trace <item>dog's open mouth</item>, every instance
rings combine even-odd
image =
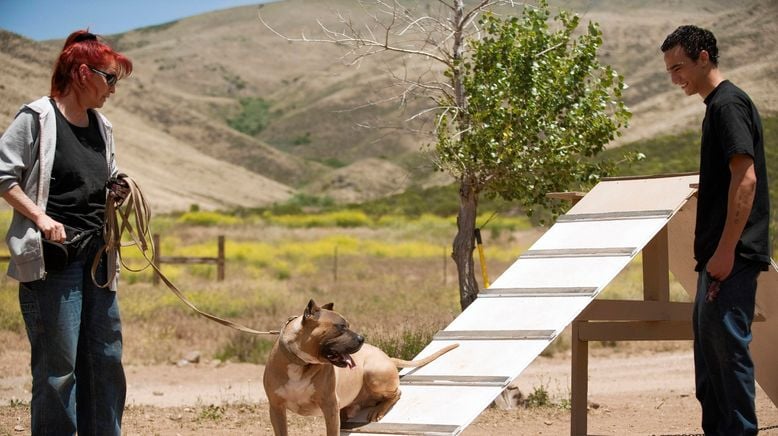
[[[352,368],[356,366],[350,354],[344,353],[331,352],[326,354],[326,357],[329,362],[338,367],[345,368],[345,367]]]

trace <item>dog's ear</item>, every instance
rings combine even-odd
[[[334,303],[330,302],[332,303],[327,303],[320,308],[332,311],[334,306]]]
[[[311,319],[317,317],[320,311],[320,308],[318,307],[313,299],[311,299],[308,304],[304,312],[304,319]]]

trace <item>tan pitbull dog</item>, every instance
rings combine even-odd
[[[349,323],[339,314],[333,311],[332,302],[319,308],[312,299],[302,315],[291,319],[284,327],[268,358],[263,379],[264,387],[269,401],[271,422],[276,436],[287,435],[286,409],[307,416],[324,415],[328,436],[340,435],[341,419],[353,418],[360,409],[376,406],[369,416],[370,421],[376,421],[383,417],[400,398],[398,367],[417,367],[425,365],[459,345],[451,345],[424,359],[416,361],[407,361],[391,358],[378,348],[365,343],[362,336],[349,329]]]

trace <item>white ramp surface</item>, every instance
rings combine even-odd
[[[346,423],[342,434],[411,434],[456,435],[463,431],[581,312],[629,263],[669,221],[695,192],[689,185],[698,181],[696,175],[640,179],[602,181],[554,225],[443,331],[439,332],[417,358],[426,356],[452,343],[461,345],[423,368],[402,370],[401,375],[401,399],[380,422],[365,424],[363,414]]]

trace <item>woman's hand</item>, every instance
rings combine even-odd
[[[14,185],[1,196],[16,210],[34,223],[46,239],[61,243],[66,240],[66,233],[63,225],[50,217],[28,197],[18,185]]]
[[[111,179],[107,185],[109,192],[109,198],[112,198],[114,202],[117,207],[121,205],[125,200],[130,193],[130,188],[128,184],[124,179],[127,176],[121,172],[115,179]]]
[[[52,241],[61,243],[65,241],[67,237],[65,230],[64,225],[56,221],[47,215],[44,214],[39,216],[35,221],[35,223],[45,238]]]

